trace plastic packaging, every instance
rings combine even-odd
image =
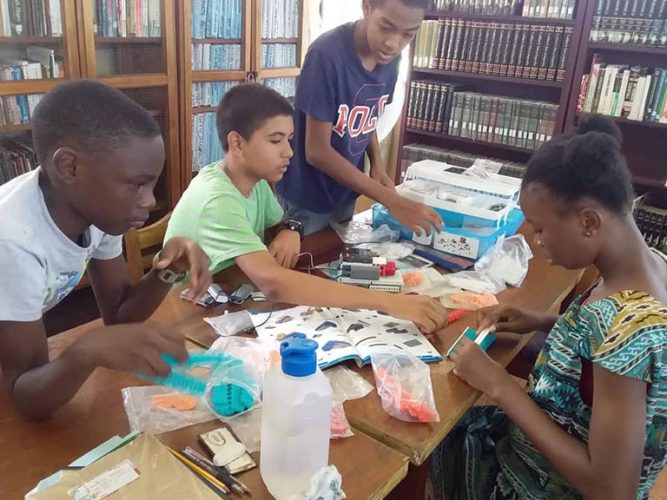
[[[312,476],[328,464],[331,419],[332,393],[328,380],[317,366],[316,349],[318,344],[301,334],[291,334],[281,344],[281,365],[273,367],[265,376],[261,436],[260,469],[262,478],[269,492],[279,500],[302,494],[308,490]]]
[[[231,418],[226,421],[236,436],[245,446],[248,453],[253,453],[260,450],[260,439],[262,412],[262,406],[260,405],[244,413]]]
[[[361,375],[343,366],[339,365],[326,370],[325,374],[328,379],[332,389],[332,397],[333,401],[331,423],[331,438],[336,439],[354,436],[345,413],[343,403],[348,400],[363,398],[373,390],[373,386],[366,381]]]
[[[209,421],[215,419],[215,415],[210,411],[203,401],[199,401],[197,406],[194,410],[184,411],[157,407],[152,401],[157,396],[175,393],[172,389],[161,386],[141,386],[125,388],[121,390],[125,411],[128,418],[129,426],[132,431],[140,431],[152,434],[158,434]]]
[[[503,291],[506,287],[504,281],[496,279],[491,275],[485,272],[473,271],[462,271],[457,273],[445,275],[442,280],[452,287],[477,293],[489,293],[494,295]]]
[[[499,304],[497,298],[492,294],[477,293],[464,291],[453,293],[449,293],[442,296],[440,300],[444,306],[453,309],[475,310]]]
[[[386,258],[390,260],[399,260],[405,258],[413,253],[413,248],[409,245],[399,242],[386,242],[384,243],[363,243],[358,245],[359,248],[367,249],[372,251],[378,255]]]
[[[254,325],[249,312],[245,310],[231,313],[227,311],[221,315],[213,317],[205,317],[204,321],[210,325],[219,336],[230,336],[251,331],[254,327]]]
[[[345,413],[343,403],[341,402],[334,401],[332,405],[331,426],[331,433],[330,435],[331,439],[338,439],[350,437],[354,435]]]
[[[494,277],[497,281],[502,281],[512,286],[517,287],[521,286],[527,274],[529,265],[529,261],[534,255],[522,234],[506,238],[498,241],[495,246],[486,253],[475,265],[475,270],[487,273]]]
[[[406,352],[397,352],[392,353],[372,354],[371,360],[377,391],[381,399],[383,409],[389,414],[397,419],[409,422],[436,422],[440,420],[435,405],[429,367],[418,358]]]
[[[336,231],[339,236],[344,243],[354,245],[363,243],[382,242],[393,242],[399,240],[399,232],[391,229],[386,225],[381,225],[375,229],[370,225],[362,221],[354,219],[346,224],[331,224],[332,228]]]

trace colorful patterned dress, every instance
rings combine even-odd
[[[647,383],[646,410],[646,433],[643,463],[637,499],[645,499],[667,458],[667,307],[645,292],[625,291],[585,304],[585,295],[578,298],[559,319],[550,333],[529,378],[528,394],[561,428],[582,441],[587,442],[592,408],[583,401],[579,389],[582,372],[582,358],[623,376],[639,379]],[[431,457],[431,486],[433,499],[575,499],[582,498],[534,447],[520,429],[509,420],[501,409],[495,406],[474,407],[466,414]]]

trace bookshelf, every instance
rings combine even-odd
[[[114,0],[77,0],[79,27],[79,52],[82,76],[96,79],[121,90],[151,112],[160,125],[165,143],[166,159],[164,171],[155,188],[157,204],[150,219],[157,219],[173,208],[183,189],[180,172],[178,73],[178,61],[176,31],[176,0],[145,0],[141,2],[118,2]]]
[[[586,14],[585,2],[580,0],[581,7],[572,9],[572,18],[531,14],[524,16],[522,9],[528,2],[514,2],[511,8],[482,11],[495,2],[477,2],[473,0],[460,4],[469,7],[467,11],[433,9],[426,12],[425,21],[431,23],[429,30],[426,23],[422,25],[425,35],[416,39],[412,46],[409,86],[403,112],[401,140],[397,161],[396,179],[399,183],[406,165],[403,159],[403,147],[410,144],[422,144],[427,148],[436,147],[510,162],[525,163],[541,140],[562,133],[566,124],[566,112],[575,73],[574,69]],[[450,110],[424,119],[424,125],[415,128],[413,119],[418,112],[410,105],[425,85],[424,95],[437,101],[439,89],[446,88],[447,109],[458,92],[466,107],[464,94],[470,94],[470,102],[483,109],[479,115],[469,115],[484,118],[473,125],[475,133],[448,133],[447,127]],[[507,101],[514,107],[506,120],[511,120],[516,109],[527,109],[525,125],[534,124],[529,140],[505,139],[489,132],[492,118]],[[436,123],[444,118],[444,132],[434,132],[433,117]],[[436,94],[429,94],[428,85],[436,89]]]
[[[0,26],[0,184],[35,167],[37,162],[32,149],[30,118],[33,110],[42,95],[64,80],[80,77],[81,73],[78,54],[78,43],[75,5],[69,1],[49,1],[46,11],[33,11],[33,3],[23,2],[10,18],[3,17]]]
[[[181,136],[181,183],[185,187],[201,167],[223,157],[214,123],[218,102],[231,86],[246,81],[256,81],[271,86],[289,98],[293,97],[296,78],[299,74],[304,51],[303,36],[303,2],[296,0],[279,2],[270,0],[227,0],[221,3],[208,0],[184,0],[179,3],[178,13],[180,30],[179,63],[181,70],[179,75],[182,122]],[[218,24],[209,21],[210,9],[219,8],[219,3],[226,17]],[[286,7],[283,12],[273,11],[281,6]],[[281,20],[272,24],[269,18]]]
[[[633,43],[626,41],[631,37],[638,37],[638,30],[623,29],[622,16],[618,13],[604,11],[604,4],[597,0],[586,3],[581,41],[575,67],[572,91],[568,102],[565,121],[566,128],[575,125],[580,118],[598,112],[608,115],[612,114],[621,116],[613,116],[623,135],[622,149],[632,173],[636,191],[640,193],[652,192],[652,199],[664,204],[667,200],[667,127],[667,123],[647,120],[641,105],[635,110],[640,114],[627,116],[632,108],[622,109],[623,101],[619,100],[610,110],[602,101],[605,95],[595,101],[595,88],[592,84],[591,71],[594,62],[612,67],[621,66],[619,80],[622,87],[623,81],[625,68],[631,76],[635,76],[634,68],[646,68],[647,72],[637,72],[636,76],[651,74],[654,68],[667,68],[667,45]],[[604,17],[608,13],[617,19],[614,29],[621,28],[618,32],[605,31]],[[646,22],[653,23],[658,31],[657,23],[664,22],[664,18],[645,12]],[[624,6],[630,14],[643,3],[629,0]],[[582,90],[582,79],[585,74],[587,79]],[[591,95],[588,105],[586,98],[590,89]],[[625,43],[618,41],[623,36]],[[640,22],[636,17],[632,22]]]

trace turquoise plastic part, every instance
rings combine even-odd
[[[237,358],[220,353],[212,353],[204,352],[191,354],[185,362],[180,363],[174,358],[166,354],[161,354],[162,359],[173,368],[168,376],[155,378],[153,382],[184,392],[201,397],[205,395],[207,384],[205,380],[195,377],[186,371],[193,366],[211,366],[213,371],[223,367],[228,369],[241,368],[237,377],[246,379],[242,382],[248,387],[254,387],[254,381],[246,377],[243,371],[243,361]],[[212,409],[217,413],[224,416],[230,416],[250,409],[254,402],[254,397],[246,388],[238,384],[228,383],[223,383],[212,386],[209,399]]]

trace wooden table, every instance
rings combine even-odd
[[[78,457],[115,434],[126,435],[129,429],[121,397],[121,388],[146,384],[129,375],[100,368],[96,370],[69,404],[57,411],[51,420],[40,423],[24,422],[13,410],[5,390],[0,391],[0,495],[3,500],[22,499],[40,480],[61,469]],[[330,462],[338,467],[343,479],[343,487],[349,498],[382,499],[406,476],[408,458],[358,431],[353,437],[332,441],[330,449]],[[178,449],[190,445],[203,451],[196,439],[199,434],[221,426],[222,422],[214,421],[159,435],[161,441]],[[54,357],[92,326],[98,324],[100,320],[78,327],[49,339],[49,353]],[[271,499],[260,477],[258,467],[237,476],[251,488],[253,499]],[[256,452],[253,457],[259,465],[259,458]]]
[[[441,422],[424,424],[402,422],[390,416],[382,408],[376,391],[361,399],[344,402],[345,410],[351,425],[408,456],[414,465],[421,465],[467,410],[476,402],[480,394],[451,373],[452,364],[448,361],[431,365],[431,375],[436,404]],[[498,295],[499,301],[531,309],[557,312],[561,304],[582,275],[582,271],[571,271],[548,264],[541,249],[532,244],[532,230],[525,224],[521,231],[531,245],[534,255],[525,281],[521,287],[508,289]],[[179,325],[191,340],[203,346],[209,346],[217,337],[209,325],[201,321],[201,317],[220,315],[225,309],[238,310],[239,306],[218,306],[206,311],[191,304],[174,304],[171,296],[163,305],[165,309],[178,309],[181,319]],[[530,339],[531,335],[500,334],[488,354],[505,367]],[[466,326],[475,326],[475,315],[470,313],[457,322],[429,337],[434,346],[443,356]],[[341,250],[340,240],[333,252],[322,253],[328,246],[319,245],[313,249],[312,245],[325,238],[333,245],[336,241],[333,231],[324,231],[315,238],[304,242],[304,247],[311,251],[318,262],[327,262]],[[238,268],[232,268],[216,277],[226,290],[232,290],[236,285],[249,281]],[[266,311],[271,307],[266,303],[248,303],[243,307],[255,311]],[[361,369],[360,373],[374,385],[372,369],[368,366]],[[276,303],[275,309],[288,306]],[[347,365],[356,369],[356,365],[351,362]]]

